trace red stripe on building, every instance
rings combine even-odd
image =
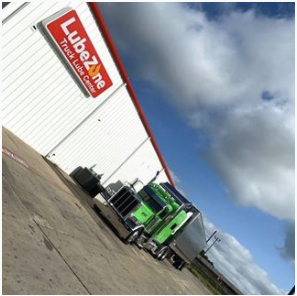
[[[127,89],[138,111],[139,115],[146,130],[151,139],[151,141],[169,180],[172,185],[175,186],[172,178],[168,168],[166,164],[159,148],[152,132],[150,128],[144,113],[138,100],[128,76],[115,46],[113,42],[98,6],[95,2],[88,2],[89,5],[92,11],[100,29],[109,48],[116,64],[122,77],[124,81],[127,85]]]

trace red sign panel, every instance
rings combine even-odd
[[[75,10],[70,10],[65,14],[47,23],[45,27],[50,36],[55,42],[55,43],[75,73],[79,80],[90,95],[95,98],[111,86],[112,82],[97,53],[86,31]]]

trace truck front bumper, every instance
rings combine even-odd
[[[125,238],[137,227],[131,220],[123,221],[121,218],[116,212],[108,203],[101,194],[99,194],[92,200],[94,201],[94,205],[100,210],[100,214],[108,221],[117,232],[120,238]]]

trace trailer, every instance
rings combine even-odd
[[[199,210],[195,208],[193,215],[186,225],[173,237],[169,243],[169,246],[173,253],[172,260],[173,264],[177,269],[181,270],[187,265],[191,263],[200,253],[206,246],[206,240],[204,227],[202,214]]]

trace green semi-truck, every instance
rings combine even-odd
[[[180,270],[187,264],[191,262],[206,246],[206,242],[202,216],[199,210],[186,198],[168,182],[158,184],[151,181],[148,185],[141,186],[141,189],[136,189],[137,180],[131,184],[123,184],[119,189],[115,191],[110,188],[105,188],[100,184],[99,180],[92,170],[84,169],[84,172],[78,173],[73,177],[86,189],[89,185],[84,185],[93,183],[93,193],[95,188],[94,206],[113,226],[117,231],[119,235],[126,244],[136,243],[140,247],[149,250],[154,257],[162,262],[166,257],[170,259],[175,267]]]

